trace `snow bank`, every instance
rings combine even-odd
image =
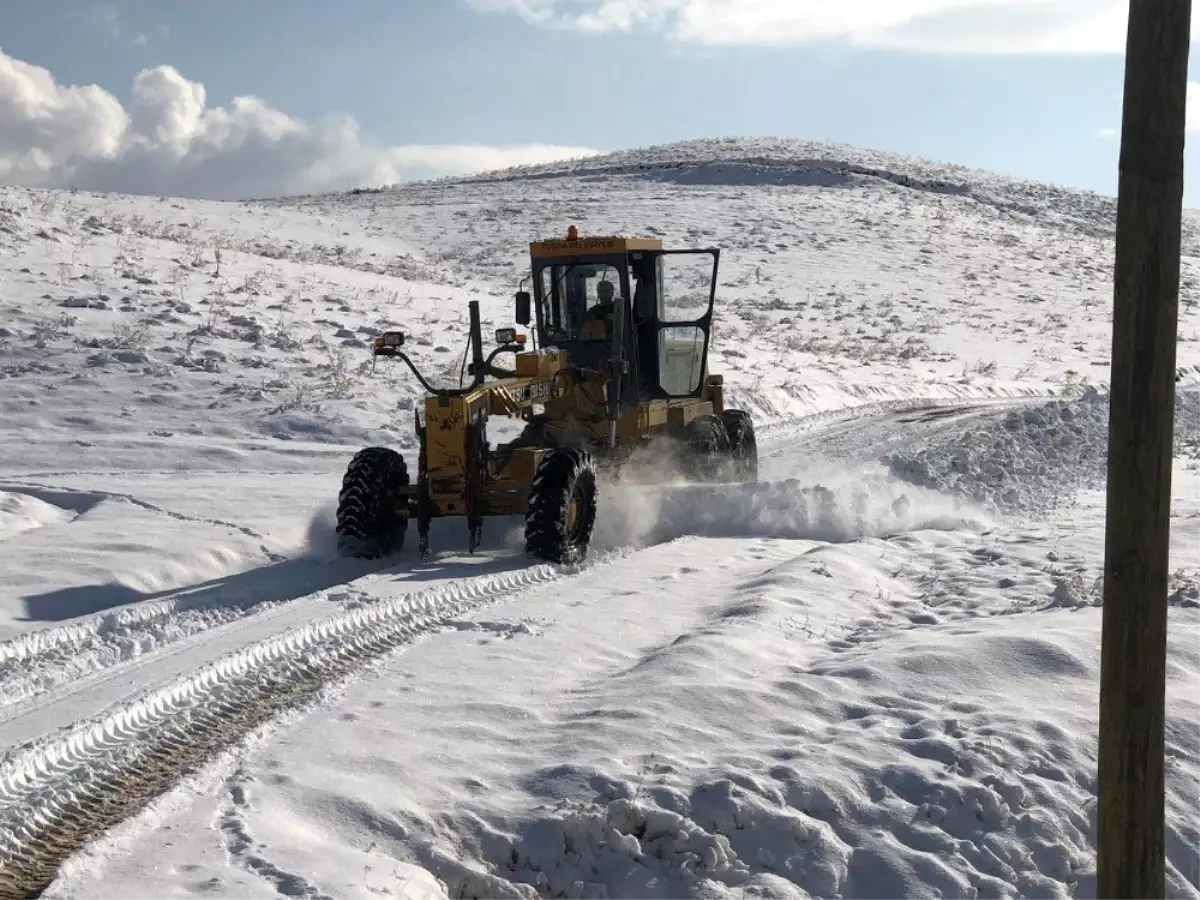
[[[0,491],[0,541],[20,533],[53,524],[70,521],[76,514],[73,510],[66,509],[25,493],[19,493]]]
[[[514,780],[531,794],[520,808],[502,787],[496,800],[473,799],[446,836],[442,818],[413,824],[421,859],[457,897],[710,897],[1093,896],[1096,824],[1095,687],[1099,662],[1099,610],[1068,611],[1040,602],[1011,607],[1004,597],[1030,594],[1032,584],[997,590],[995,570],[1036,552],[1011,534],[984,560],[968,535],[944,535],[942,566],[968,604],[935,606],[887,570],[914,562],[888,544],[856,544],[813,552],[791,562],[764,559],[764,571],[729,590],[706,591],[708,618],[603,676],[592,674],[560,704],[542,709],[516,729],[531,760]],[[1196,631],[1184,619],[1171,635],[1172,668],[1167,730],[1168,755],[1167,848],[1169,896],[1199,898],[1200,841],[1188,802],[1200,785],[1196,763]],[[669,615],[677,596],[699,588],[683,583],[656,586],[655,609]],[[546,731],[554,731],[553,747],[572,746],[570,760],[535,757]],[[509,780],[487,769],[476,773],[482,782],[505,787]],[[535,672],[546,651],[528,644],[524,654]],[[1048,571],[1037,582],[1049,594]]]
[[[883,459],[890,473],[899,479],[940,492],[965,496],[986,508],[1032,514],[1046,514],[1063,499],[1103,482],[1106,464],[1109,408],[1108,395],[1090,388],[1080,398],[1056,401],[1015,411],[960,434],[945,436],[923,449],[906,449],[886,454]],[[1183,447],[1200,433],[1200,391],[1187,391],[1176,394],[1176,446]]]
[[[983,896],[1094,897],[1092,855],[1097,822],[1091,712],[1092,685],[1097,676],[1092,627],[1061,613],[1042,621],[1043,637],[1029,637],[1027,622],[1016,622],[991,634],[940,635],[853,654],[800,675],[791,691],[846,696],[856,683],[866,692],[860,702],[845,702],[846,720],[779,746],[766,767],[729,765],[723,773],[683,791],[658,785],[671,762],[652,768],[632,795],[542,809],[521,826],[505,858],[494,859],[490,893],[473,893],[482,881],[463,871],[455,896],[665,897],[824,897]],[[1196,775],[1175,770],[1168,808],[1169,896],[1196,897],[1197,833],[1183,800]],[[1195,750],[1184,723],[1193,705],[1172,710],[1171,754]]]

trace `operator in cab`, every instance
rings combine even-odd
[[[593,333],[598,338],[600,334],[587,327],[589,323],[602,323],[605,337],[611,336],[615,311],[615,285],[609,280],[597,282],[596,289],[597,302],[588,309],[585,315],[582,331],[583,334]]]

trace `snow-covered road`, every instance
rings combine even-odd
[[[469,859],[503,868],[488,829],[535,814],[529,804],[596,791],[614,803],[636,797],[635,779],[655,773],[663,798],[672,774],[741,760],[746,772],[721,786],[726,815],[739,815],[732,784],[761,793],[761,759],[793,757],[780,746],[879,715],[900,716],[929,748],[914,753],[955,769],[974,756],[924,732],[934,707],[873,695],[885,688],[878,674],[851,660],[873,648],[920,657],[942,641],[968,644],[977,630],[952,625],[979,617],[1035,611],[1060,637],[1042,646],[1019,624],[988,633],[986,654],[1001,653],[1032,679],[1087,675],[1080,648],[1060,648],[1073,630],[1058,610],[1075,602],[1041,560],[1014,552],[1015,575],[998,577],[1006,555],[1034,537],[997,533],[985,509],[868,471],[877,452],[913,455],[973,427],[985,429],[1021,413],[1010,405],[894,405],[780,425],[764,438],[761,484],[608,492],[594,557],[576,570],[528,564],[517,552],[516,522],[473,559],[448,550],[423,567],[411,555],[379,565],[330,559],[321,541],[319,509],[306,555],[21,635],[0,644],[0,729],[7,749],[0,770],[0,884],[15,895],[46,885],[81,846],[115,864],[121,896],[156,896],[182,876],[173,866],[156,882],[141,867],[126,883],[116,847],[145,817],[105,834],[151,802],[150,823],[170,809],[186,817],[178,781],[201,765],[204,780],[271,733],[270,756],[301,740],[306,764],[285,765],[289,785],[322,759],[357,782],[382,767],[406,785],[406,849],[410,895],[432,871],[458,896],[507,894],[523,881],[569,895],[583,882],[626,894],[658,891],[642,850],[600,839],[586,866],[531,858],[506,863],[512,879],[499,882]],[[756,857],[717,838],[695,815],[671,825],[670,878],[712,877],[742,887],[795,860],[773,835]],[[371,863],[347,846],[315,865],[290,835],[287,868],[268,863],[248,845],[196,884],[227,894],[239,882],[251,892],[264,870],[315,897],[336,884],[351,852],[357,870]],[[904,890],[905,854],[924,851],[908,848],[873,861],[886,872],[846,868],[839,880],[821,866],[796,883],[813,892],[860,892],[883,882]],[[235,796],[217,795],[222,840],[233,841],[249,814],[246,785],[262,777],[254,762],[240,761]],[[636,814],[625,806],[552,819],[553,827],[590,833],[592,822]],[[964,670],[939,648],[926,674],[949,694]],[[1028,892],[1052,889],[1045,860],[1009,873]],[[376,722],[346,696],[386,690],[389,717]],[[972,586],[934,603],[931,585],[958,569]],[[987,581],[1027,598],[1031,579],[1045,581],[1041,605],[1018,606]],[[1058,849],[1051,869],[1069,875],[1082,865],[1081,849]],[[241,496],[269,497],[271,477],[258,475],[233,490]],[[152,501],[119,493],[149,516],[168,509],[151,489]],[[952,893],[965,887],[959,875],[920,876]],[[286,513],[259,501],[253,508],[263,522]],[[833,829],[822,840],[854,848],[853,837]],[[900,798],[935,788],[928,772]],[[39,496],[74,496],[69,479]],[[1071,719],[1084,729],[1091,712],[1072,707]],[[251,528],[221,516],[211,528]],[[836,602],[813,602],[836,583]],[[187,513],[167,517],[182,527],[195,524]],[[374,747],[370,761],[354,759],[359,747]],[[965,732],[958,724],[946,726],[961,746]],[[416,642],[421,645],[396,658],[389,652]],[[335,775],[322,769],[312,791]],[[983,658],[983,647],[955,650]],[[316,815],[308,792],[303,816]]]
[[[542,590],[572,598],[592,584],[631,581],[628,572],[650,574],[665,561],[666,577],[677,568],[676,549],[654,555],[637,548],[682,540],[688,532],[719,524],[737,534],[739,522],[727,518],[740,504],[747,518],[742,527],[780,528],[762,515],[768,504],[788,509],[795,526],[827,539],[831,529],[861,530],[837,503],[804,519],[796,518],[795,496],[767,481],[759,485],[669,489],[652,501],[658,521],[641,518],[647,511],[616,495],[624,508],[606,515],[599,528],[600,550],[580,572],[533,565],[502,545],[471,560],[445,553],[429,565],[393,561],[382,571],[364,572],[368,564],[326,558],[315,545],[313,556],[284,560],[158,598],[119,604],[104,612],[29,632],[0,644],[0,730],[7,750],[0,772],[0,821],[13,836],[3,843],[5,877],[43,880],[68,852],[102,828],[116,823],[202,758],[238,740],[266,720],[381,653],[457,622],[466,614],[553,581]],[[921,406],[867,411],[850,420],[796,422],[764,440],[764,474],[801,470],[823,454],[822,439],[870,447],[867,436],[907,426],[911,435],[981,411],[957,406],[942,410]],[[86,494],[65,478],[60,485],[5,484],[6,493],[94,507],[117,499],[143,513],[192,526],[196,519],[188,514],[130,493]],[[633,588],[611,599],[611,611],[640,615],[646,592]],[[881,507],[867,528],[896,528],[899,515]],[[210,518],[207,525],[260,536],[250,525]],[[234,492],[242,496],[266,496],[261,475]],[[722,567],[729,585],[744,581],[748,573],[732,562]],[[906,527],[936,527],[944,512],[929,521],[905,520]],[[204,478],[193,481],[188,491],[203,496]],[[68,521],[45,523],[47,530],[74,527]]]

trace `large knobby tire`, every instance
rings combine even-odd
[[[557,448],[549,451],[540,462],[533,479],[527,508],[525,530],[526,552],[532,557],[552,563],[571,564],[581,562],[586,556],[596,521],[597,509],[597,480],[594,459],[585,451],[573,448]]]
[[[725,426],[729,441],[729,453],[733,463],[733,477],[739,481],[758,481],[758,456],[754,426],[749,414],[741,410],[731,409],[722,412],[721,419]]]
[[[729,453],[729,437],[721,417],[706,414],[693,419],[686,427],[682,435],[683,445],[683,471],[692,480],[702,482],[710,482],[718,480]]]
[[[336,523],[338,551],[340,556],[367,559],[375,559],[397,553],[403,546],[408,524],[407,510],[398,490],[410,483],[405,461],[399,453],[387,448],[371,447],[360,451],[353,457],[346,470],[339,495]]]

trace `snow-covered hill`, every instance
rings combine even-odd
[[[506,297],[525,272],[529,236],[563,234],[570,223],[587,233],[637,233],[661,236],[670,246],[722,246],[721,305],[715,362],[734,372],[755,372],[753,400],[769,404],[765,411],[783,413],[914,389],[923,394],[1034,392],[1106,380],[1114,204],[1110,198],[847,148],[796,142],[711,142],[681,144],[511,170],[485,176],[334,197],[314,197],[283,204],[318,216],[348,217],[382,233],[422,233],[429,253],[490,284],[498,298]],[[1200,234],[1189,224],[1185,248],[1181,367],[1195,367],[1200,284]],[[756,362],[765,357],[772,362],[767,373]]]
[[[1090,896],[1094,891],[1095,727],[1113,200],[856,148],[783,141],[700,141],[378,191],[226,204],[0,187],[0,735],[0,889],[53,879],[64,849],[79,847],[46,895],[399,896]],[[371,366],[366,341],[379,328],[406,329],[418,364],[440,381],[458,381],[470,298],[480,299],[487,328],[508,324],[530,241],[574,226],[586,233],[660,234],[669,245],[722,247],[718,316],[711,365],[760,424],[764,483],[743,487],[606,491],[596,557],[577,571],[530,565],[516,553],[520,523],[489,523],[484,553],[467,559],[458,523],[439,523],[428,566],[407,554],[378,565],[331,559],[328,519],[344,465],[356,448],[379,441],[409,451],[418,385],[399,366]],[[1190,802],[1200,790],[1200,624],[1200,239],[1189,216],[1180,327],[1168,755],[1171,895],[1200,897],[1200,834]]]

